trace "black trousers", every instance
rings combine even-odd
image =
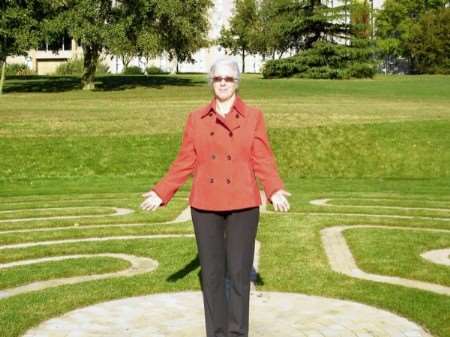
[[[259,207],[255,207],[243,209],[226,211],[210,211],[202,210],[191,207],[192,222],[193,221],[201,268],[201,285],[202,289],[207,337],[233,337],[237,336],[248,337],[249,319],[250,277],[252,270],[256,234],[259,220]]]

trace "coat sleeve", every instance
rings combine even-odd
[[[251,150],[251,155],[252,163],[255,174],[261,181],[263,185],[265,193],[269,201],[273,193],[280,189],[284,188],[284,184],[278,173],[276,161],[270,145],[267,132],[263,112],[257,109],[258,113],[255,132]]]
[[[193,117],[192,111],[188,117],[183,134],[182,143],[176,158],[171,164],[167,172],[161,180],[160,180],[151,188],[162,200],[161,206],[166,206],[178,189],[182,186],[193,171],[196,164],[196,152],[194,147],[193,132]]]

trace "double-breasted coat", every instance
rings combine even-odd
[[[165,176],[151,188],[162,200],[161,206],[166,206],[177,190],[182,186],[189,176],[193,176],[192,188],[189,197],[189,204],[193,207],[206,210],[231,210],[259,206],[262,201],[257,184],[256,177],[261,181],[265,193],[268,198],[279,189],[284,188],[284,184],[278,173],[276,160],[270,145],[262,111],[257,108],[249,106],[236,94],[234,103],[228,114],[224,118],[216,112],[216,102],[214,97],[208,105],[199,108],[189,113],[184,129],[182,143],[176,158],[171,164]]]

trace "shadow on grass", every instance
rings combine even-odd
[[[167,277],[166,281],[171,282],[177,282],[177,280],[182,279],[190,273],[197,269],[200,265],[200,260],[198,252],[195,257],[189,262],[181,269]],[[250,274],[250,280],[254,282],[256,287],[256,285],[264,285],[264,281],[259,273],[255,269],[252,265],[252,270]],[[197,277],[202,285],[201,269],[197,273]],[[226,282],[230,282],[228,274],[226,276]]]
[[[189,78],[184,78],[168,75],[152,75],[148,76],[142,75],[105,75],[103,76],[97,76],[95,83],[96,87],[95,91],[114,91],[130,89],[138,87],[148,87],[161,89],[165,86],[191,86],[200,85],[201,81],[195,81]],[[21,93],[28,92],[59,92],[75,90],[81,90],[80,76],[43,76],[35,75],[33,76],[8,76],[5,82],[4,92],[7,93],[17,92]]]

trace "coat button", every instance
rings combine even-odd
[[[231,155],[227,155],[227,159],[230,160],[231,160]]]
[[[227,184],[230,184],[231,182],[231,181],[228,177],[226,180]]]
[[[238,118],[239,118],[239,114],[236,114],[235,117]]]
[[[230,130],[229,135],[231,138],[233,134]]]
[[[214,135],[214,131],[211,131],[210,134],[212,137]]]
[[[213,159],[217,158],[216,157],[214,153],[211,157]]]
[[[210,178],[210,183],[213,183],[214,182],[214,178]]]
[[[209,116],[212,116],[214,114],[211,112],[209,112]]]

